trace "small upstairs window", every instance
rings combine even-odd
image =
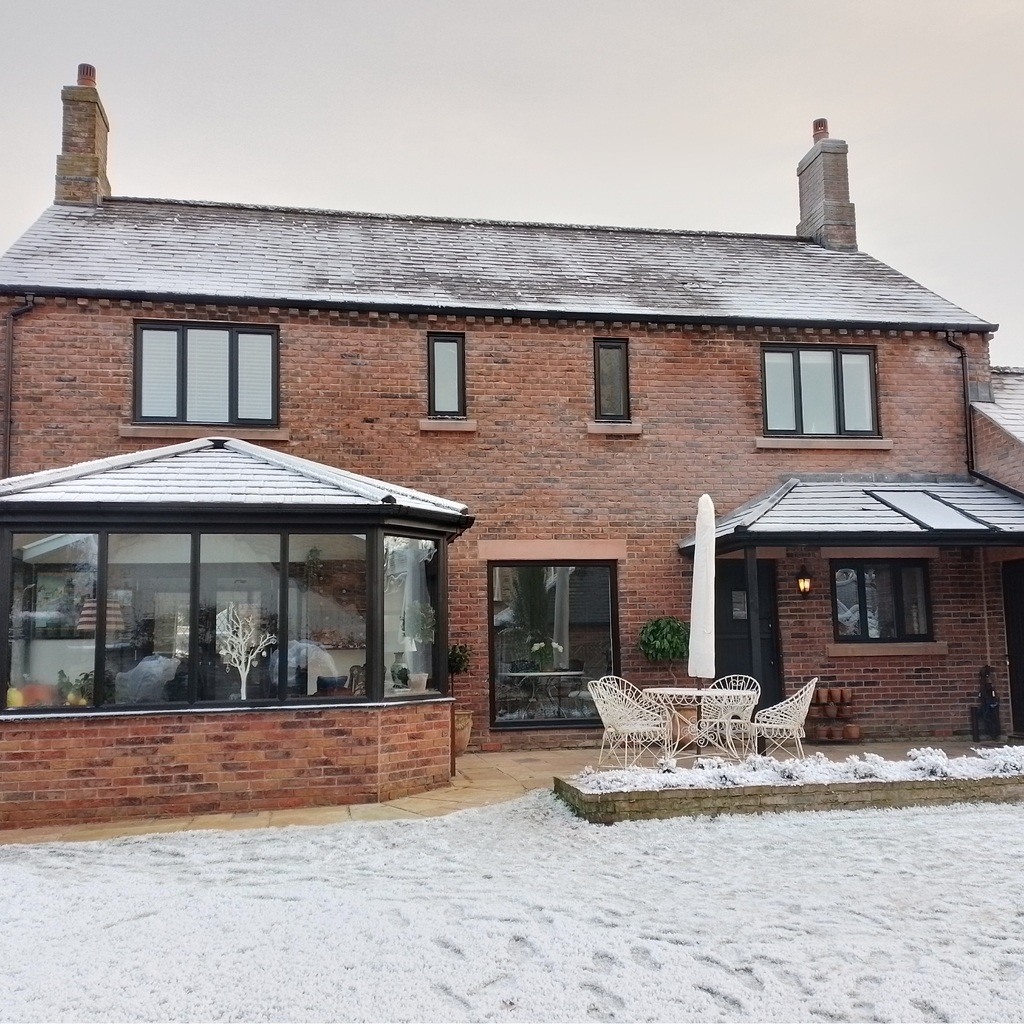
[[[594,343],[595,383],[595,418],[600,421],[628,421],[630,417],[628,342],[622,339],[596,339]]]
[[[428,417],[466,417],[465,363],[465,338],[463,334],[449,333],[430,333],[428,337]]]
[[[136,335],[135,366],[135,420],[142,422],[172,422],[202,424],[276,424],[277,418],[278,337],[275,328],[242,327],[213,324],[173,324],[138,324]]]
[[[875,390],[874,351],[862,348],[804,347],[773,347],[763,349],[764,432],[774,435],[878,436]]]

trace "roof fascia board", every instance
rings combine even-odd
[[[360,310],[406,314],[426,314],[435,313],[458,316],[522,317],[595,321],[619,320],[658,323],[688,323],[712,326],[761,326],[800,329],[811,327],[844,327],[858,330],[941,331],[952,330],[964,333],[990,333],[998,330],[998,323],[955,323],[946,319],[930,321],[863,321],[822,318],[818,319],[718,316],[681,312],[672,314],[625,310],[546,309],[523,306],[513,308],[415,303],[367,302],[357,298],[344,301],[311,300],[307,297],[264,297],[91,288],[72,289],[0,283],[0,295],[20,296],[30,291],[36,296],[80,298],[104,298],[174,304],[181,303],[246,305],[266,308],[283,307],[328,310]]]
[[[866,547],[984,547],[1019,546],[1024,540],[1024,529],[1019,531],[979,532],[939,531],[931,530],[909,535],[900,533],[884,532],[779,533],[759,532],[727,536],[718,543],[717,550],[722,553],[759,547],[833,547],[837,546]]]

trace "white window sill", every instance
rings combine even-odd
[[[477,421],[469,419],[460,419],[429,418],[419,420],[419,432],[477,432]]]
[[[127,438],[166,438],[188,440],[209,437],[229,437],[254,441],[267,440],[286,441],[290,440],[290,430],[286,428],[260,428],[226,424],[200,425],[169,423],[167,424],[143,424],[121,425],[118,430],[119,436]]]
[[[823,449],[842,450],[891,450],[894,442],[890,439],[876,438],[842,437],[797,437],[793,436],[779,437],[772,436],[755,438],[755,447],[761,449],[794,449],[819,450]]]
[[[895,642],[835,643],[826,645],[826,655],[831,658],[840,657],[881,657],[904,656],[946,656],[948,652],[948,644],[942,640],[935,642]]]
[[[611,436],[616,435],[627,435],[634,436],[643,434],[643,427],[641,423],[635,422],[589,421],[587,421],[587,434]]]

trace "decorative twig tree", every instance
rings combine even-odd
[[[248,674],[259,658],[264,657],[268,648],[276,642],[277,637],[267,632],[260,632],[259,612],[251,607],[238,607],[232,601],[218,617],[218,653],[226,664],[237,669],[241,679],[240,699],[245,700]]]

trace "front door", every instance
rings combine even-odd
[[[759,606],[761,667],[759,672],[754,672],[751,657],[746,568],[743,560],[718,560],[715,567],[716,577],[716,676],[738,673],[754,675],[761,684],[761,707],[777,703],[781,698],[775,592],[775,567],[772,561],[758,560],[757,567]]]
[[[1004,610],[1012,722],[1013,733],[1024,733],[1024,561],[1019,560],[1003,563],[1003,576]]]

